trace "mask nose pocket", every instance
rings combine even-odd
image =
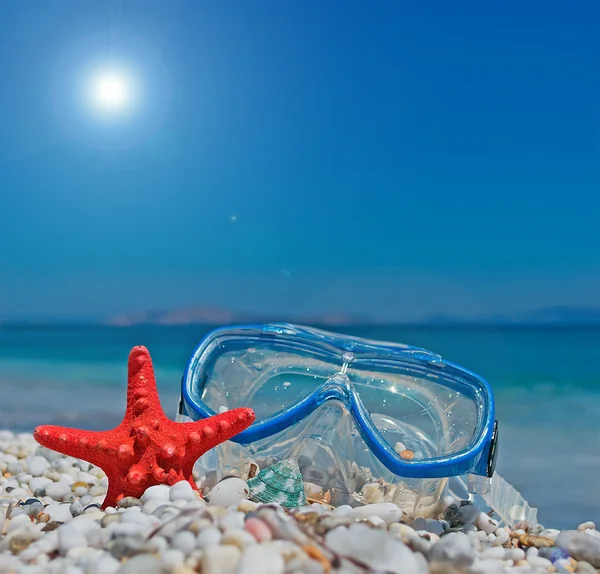
[[[353,489],[351,464],[353,448],[352,442],[353,426],[351,417],[345,405],[340,401],[330,399],[315,411],[298,437],[290,452],[290,456],[297,458],[305,485],[305,492],[308,498],[325,501],[335,505],[352,503],[351,493]]]

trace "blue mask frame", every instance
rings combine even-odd
[[[231,440],[244,445],[266,438],[290,427],[308,416],[328,400],[336,400],[342,402],[350,413],[363,440],[383,465],[396,475],[407,478],[441,478],[470,474],[491,477],[494,472],[497,454],[498,428],[492,391],[487,381],[474,373],[454,364],[443,360],[440,356],[420,348],[397,344],[385,343],[330,333],[315,329],[284,323],[279,324],[247,325],[219,328],[206,335],[193,354],[186,368],[183,378],[179,414],[198,420],[217,414],[200,399],[206,380],[194,390],[194,376],[205,360],[205,356],[214,346],[219,338],[233,336],[246,343],[250,340],[280,339],[294,344],[296,349],[324,349],[338,353],[343,352],[378,354],[385,360],[392,359],[413,369],[438,375],[443,371],[445,385],[452,387],[454,380],[477,388],[483,397],[483,419],[478,436],[467,449],[459,453],[427,460],[416,460],[409,462],[401,458],[383,438],[371,420],[368,412],[352,385],[342,381],[330,380],[316,387],[314,392],[286,409],[267,418],[256,422]]]

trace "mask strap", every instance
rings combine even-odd
[[[498,474],[494,473],[493,477],[489,478],[471,474],[466,482],[464,477],[455,477],[451,478],[450,494],[456,498],[465,499],[465,492],[470,501],[482,508],[486,506],[493,511],[500,522],[511,527],[521,521],[527,521],[531,529],[537,525],[537,508],[532,507],[514,487]]]

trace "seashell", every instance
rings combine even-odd
[[[270,503],[277,503],[286,508],[294,508],[302,506],[306,503],[302,476],[296,459],[292,458],[277,463],[260,471],[258,475],[248,481],[248,485],[250,492],[249,498],[255,502]]]

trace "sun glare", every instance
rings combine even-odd
[[[125,76],[114,73],[105,73],[97,76],[94,80],[92,86],[92,97],[95,104],[99,109],[110,111],[118,111],[123,109],[128,105],[131,94],[131,88],[128,80]]]

